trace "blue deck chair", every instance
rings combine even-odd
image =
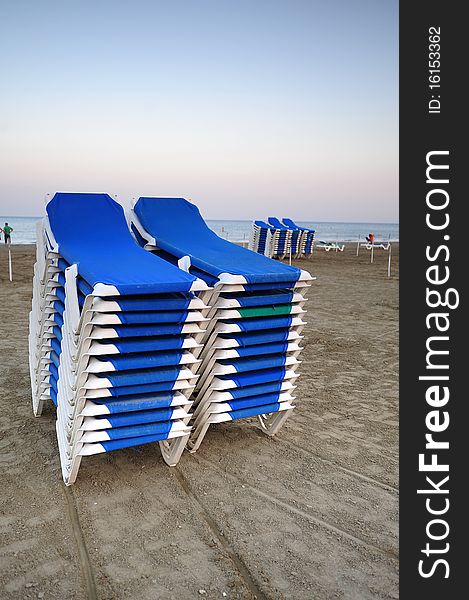
[[[274,372],[279,379],[276,384],[287,387],[295,376],[301,329],[305,324],[301,318],[305,299],[299,291],[310,284],[311,278],[306,272],[280,263],[222,240],[208,228],[196,207],[183,199],[165,199],[139,198],[130,216],[131,226],[139,233],[136,237],[145,248],[175,264],[185,265],[186,269],[210,282],[214,290],[207,303],[211,305],[208,315],[210,319],[203,341],[202,362],[194,392],[195,403],[194,429],[200,432],[188,442],[191,449],[195,451],[201,440],[200,431],[206,431],[202,424],[256,415],[267,434],[275,432],[291,411],[291,403],[267,403],[273,413],[286,413],[266,419],[261,409],[251,403],[248,414],[240,407],[240,412],[228,406],[229,401],[214,406],[216,394],[230,386],[242,391],[243,387],[253,385],[252,380],[231,378],[228,383],[223,378],[247,371]],[[281,245],[277,234],[275,252],[283,254],[291,230],[279,223],[278,231],[282,230]],[[258,228],[273,231],[272,225],[259,222]],[[210,421],[209,416],[215,414],[215,420]],[[285,369],[275,370],[284,365]],[[256,337],[251,342],[249,336]]]

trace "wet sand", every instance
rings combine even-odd
[[[343,253],[316,251],[311,260],[293,262],[319,277],[308,292],[307,321],[295,412],[275,438],[264,436],[252,420],[212,426],[196,456],[185,453],[176,469],[165,466],[156,444],[83,459],[76,485],[66,488],[62,483],[54,425],[53,407],[48,405],[41,418],[34,418],[31,408],[27,340],[34,252],[33,246],[12,246],[14,281],[9,283],[7,254],[2,244],[0,255],[0,599],[40,598],[57,600],[93,598],[138,600],[207,598],[250,599],[378,599],[398,596],[398,246],[393,244],[392,278],[387,279],[387,253],[377,250],[371,265],[369,252],[362,250],[358,259],[352,246]]]

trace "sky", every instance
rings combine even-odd
[[[207,219],[262,219],[274,214],[300,220],[398,222],[398,0],[171,0],[79,0],[1,0],[0,7],[0,215],[41,216],[45,194],[57,191],[103,191],[116,196],[123,204],[138,196],[186,197],[196,203]]]

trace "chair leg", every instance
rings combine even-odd
[[[272,436],[276,434],[290,415],[292,411],[292,409],[284,411],[281,412],[262,415],[258,415],[258,420],[260,424],[260,427],[267,435]]]
[[[159,442],[160,448],[164,461],[170,466],[176,466],[182,454],[187,442],[189,438],[189,435],[187,435],[174,438],[171,440],[164,440]]]
[[[60,459],[62,474],[64,482],[67,486],[72,485],[76,480],[82,457],[78,454],[76,454],[70,459],[67,453],[68,448],[64,438],[64,434],[61,429],[59,422],[57,420],[56,425],[57,439],[59,450]]]
[[[72,460],[69,470],[65,471],[63,469],[63,478],[66,485],[69,486],[75,483],[81,462],[81,456],[75,456]]]
[[[210,424],[209,422],[205,422],[202,426],[195,429],[188,444],[188,449],[190,453],[195,453],[200,446],[208,429]]]
[[[35,417],[39,417],[42,416],[44,401],[37,397],[39,395],[37,394],[33,399],[33,412]]]

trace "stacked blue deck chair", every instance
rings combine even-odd
[[[30,365],[34,412],[38,416],[46,399],[52,400],[58,409],[56,427],[63,478],[67,485],[75,481],[82,457],[158,441],[164,460],[171,465],[176,464],[189,438],[191,399],[197,377],[208,310],[199,295],[209,288],[204,281],[144,251],[130,235],[122,208],[106,194],[79,194],[57,193],[46,206],[46,215],[38,233],[38,258],[35,268],[33,303],[30,318]]]
[[[210,424],[257,416],[262,430],[270,435],[275,434],[293,409],[295,382],[298,376],[301,331],[305,324],[303,319],[305,298],[302,294],[313,280],[307,272],[277,262],[219,238],[206,224],[196,206],[181,198],[144,198],[137,201],[130,215],[131,228],[137,240],[148,250],[171,263],[177,264],[205,282],[211,287],[204,300],[210,307],[208,314],[210,321],[205,333],[198,380],[194,392],[194,408],[193,429],[188,445],[191,451],[197,450]]]
[[[289,254],[291,249],[291,244],[292,230],[285,225],[280,222],[276,217],[268,217],[268,223],[274,228],[277,233],[278,237],[277,247],[275,248],[274,255],[282,258]]]
[[[304,231],[298,227],[289,219],[283,219],[283,225],[290,230],[290,245],[291,253],[294,258],[300,258],[304,254],[304,250],[306,243],[306,236]]]
[[[313,251],[313,247],[315,232],[315,230],[299,226],[295,224],[293,220],[287,218],[283,218],[283,224],[287,227],[292,230],[292,237],[297,231],[297,257],[305,255],[310,255]],[[292,255],[294,252],[292,247],[292,249]]]
[[[255,252],[271,258],[278,241],[278,232],[268,224],[263,221],[258,220],[253,222],[249,244],[249,249]]]

